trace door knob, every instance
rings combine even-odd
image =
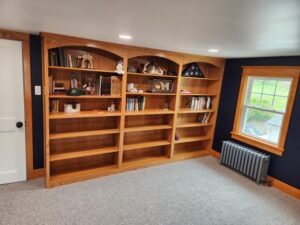
[[[19,122],[16,123],[16,127],[19,128],[21,128],[23,125],[23,123],[19,121]]]

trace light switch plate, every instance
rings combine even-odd
[[[41,86],[35,86],[35,95],[41,95]]]

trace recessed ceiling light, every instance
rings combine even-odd
[[[132,36],[128,35],[121,35],[120,33],[119,38],[122,39],[127,40],[131,40],[132,38]]]
[[[208,51],[212,53],[216,53],[220,51],[217,49],[209,49]]]

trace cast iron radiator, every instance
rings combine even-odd
[[[254,150],[238,144],[231,141],[223,141],[222,149],[221,154],[221,158],[220,162],[225,165],[249,177],[257,182],[266,182],[266,178],[270,159],[270,156],[260,153]]]

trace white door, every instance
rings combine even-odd
[[[26,180],[26,158],[25,135],[24,112],[23,72],[22,43],[23,42],[0,39],[0,184],[22,181]]]

